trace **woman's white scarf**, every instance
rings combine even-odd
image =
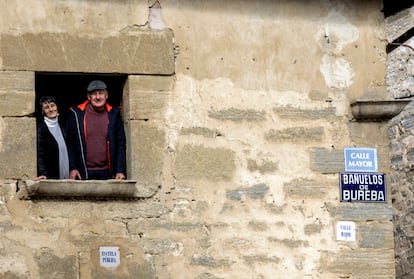
[[[52,119],[45,117],[44,116],[44,120],[50,132],[53,136],[58,144],[59,154],[59,175],[60,179],[68,179],[69,177],[69,165],[68,154],[66,145],[60,126],[58,122],[58,115],[56,118],[52,118]]]

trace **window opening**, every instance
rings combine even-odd
[[[412,0],[383,0],[383,9],[384,17],[388,17],[393,15],[405,9],[411,8],[414,4],[414,1]]]
[[[123,89],[127,79],[127,75],[117,74],[87,74],[65,73],[41,73],[35,73],[35,115],[38,120],[42,119],[42,112],[38,101],[44,96],[53,96],[56,100],[59,113],[63,119],[68,115],[70,108],[82,103],[87,99],[87,88],[90,82],[94,80],[101,80],[107,85],[108,95],[107,103],[115,107],[120,107],[122,104]]]
[[[74,73],[61,73],[39,72],[35,74],[35,89],[36,99],[35,110],[36,116],[40,116],[41,112],[38,103],[41,97],[46,96],[54,96],[58,104],[60,114],[64,115],[70,107],[75,106],[83,102],[87,98],[86,93],[86,89],[89,83],[93,80],[99,79],[106,83],[109,92],[108,103],[114,106],[122,106],[122,96],[125,83],[127,79],[127,75],[121,74],[96,74]]]

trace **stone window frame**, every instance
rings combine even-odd
[[[156,194],[161,185],[161,176],[164,157],[167,151],[166,134],[164,122],[165,106],[174,86],[175,60],[173,37],[171,30],[144,30],[130,34],[111,35],[104,38],[81,37],[76,35],[43,33],[37,34],[1,35],[4,43],[0,47],[3,70],[0,74],[0,94],[4,94],[9,102],[3,102],[0,106],[1,143],[9,148],[0,149],[0,164],[7,167],[0,169],[0,177],[7,179],[14,179],[18,181],[19,197],[23,199],[49,197],[88,197],[107,198],[121,184],[129,189],[129,194],[112,195],[121,198],[134,198],[149,197]],[[106,187],[97,187],[98,181],[78,181],[52,180],[36,182],[30,179],[36,176],[36,141],[34,109],[35,105],[35,72],[52,72],[96,74],[122,74],[127,76],[123,94],[123,112],[127,141],[127,165],[128,181],[118,182],[110,180],[105,182]],[[77,187],[75,192],[67,189]],[[12,160],[12,158],[23,158],[20,160]],[[87,46],[99,46],[91,49]],[[10,107],[9,101],[15,104]],[[96,192],[90,189],[96,187]]]

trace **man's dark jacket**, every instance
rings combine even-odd
[[[88,179],[86,163],[86,152],[85,134],[86,128],[85,110],[90,101],[88,100],[83,103],[75,107],[69,109],[67,127],[69,136],[68,139],[68,143],[69,165],[70,171],[77,169],[80,173],[82,179]],[[107,104],[106,103],[105,108],[107,110],[109,119],[107,144],[108,150],[108,166],[111,176],[114,177],[116,173],[122,173],[126,175],[126,141],[124,128],[122,119],[120,109]]]
[[[58,144],[54,137],[49,130],[42,116],[41,118],[37,119],[37,175],[39,176],[43,175],[50,179],[59,179],[59,149]],[[63,122],[61,117],[58,117],[60,129],[66,142],[67,138],[67,134],[65,129],[62,124]]]

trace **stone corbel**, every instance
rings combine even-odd
[[[46,180],[40,180],[36,181],[32,180],[24,180],[20,182],[19,181],[17,195],[19,199],[50,199],[52,198],[65,199],[127,199],[125,200],[149,198],[155,195],[159,189],[159,185],[145,185],[133,180],[58,180],[48,179]]]
[[[360,121],[384,121],[392,118],[399,114],[410,101],[411,103],[411,99],[406,99],[384,100],[356,100],[350,103],[352,114],[355,120]]]

